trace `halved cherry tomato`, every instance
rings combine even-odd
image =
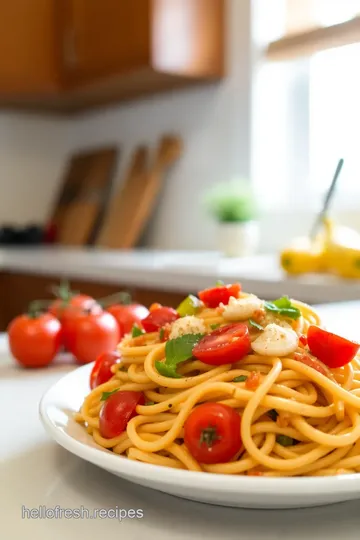
[[[100,355],[97,359],[92,369],[90,377],[90,387],[92,390],[98,386],[110,380],[113,374],[110,368],[121,361],[121,356],[116,352],[107,352]]]
[[[206,306],[210,308],[214,308],[218,307],[220,303],[227,305],[231,296],[237,298],[241,290],[241,285],[238,283],[230,285],[223,285],[203,290],[198,293],[200,299]]]
[[[170,307],[166,307],[162,306],[162,307],[152,311],[146,318],[142,320],[142,326],[146,332],[156,332],[166,324],[171,323],[178,319],[179,315],[176,310]]]
[[[206,403],[196,407],[191,413],[187,419],[184,426],[184,438],[185,444],[194,458],[201,463],[209,464],[229,462],[241,448],[241,434],[240,436],[241,422],[240,415],[230,407],[226,405],[218,403]]]
[[[120,337],[122,337],[126,334],[131,332],[133,325],[136,324],[140,328],[142,328],[142,321],[149,314],[149,310],[144,306],[140,304],[115,304],[105,309],[114,316],[117,322],[119,327]]]
[[[335,334],[329,332],[317,326],[310,326],[307,335],[309,348],[312,353],[315,356],[331,369],[341,367],[349,363],[355,356],[359,350],[360,344],[353,342]]]
[[[310,367],[323,375],[328,377],[331,376],[331,372],[330,372],[328,367],[319,360],[316,358],[311,357],[310,355],[305,352],[304,353],[300,352],[295,352],[293,356],[295,360],[300,362]]]
[[[195,346],[193,350],[193,356],[207,364],[214,365],[219,365],[236,362],[240,360],[249,353],[251,349],[251,345],[248,327],[245,323],[233,323],[217,329],[200,340]]]
[[[130,419],[136,416],[136,405],[145,405],[145,398],[143,392],[131,391],[118,391],[107,398],[100,411],[99,420],[99,428],[101,436],[108,439],[119,436],[125,429]]]

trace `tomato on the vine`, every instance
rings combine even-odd
[[[191,412],[184,425],[184,442],[190,452],[195,459],[201,463],[208,464],[222,463],[230,461],[241,449],[241,421],[240,416],[235,410],[225,404],[215,403],[205,403],[198,406]]]
[[[59,298],[53,301],[49,307],[48,311],[57,318],[61,321],[67,316],[75,313],[81,310],[90,308],[95,302],[94,298],[90,296],[81,294],[77,294],[73,296],[66,300]]]
[[[114,351],[119,341],[119,332],[117,323],[115,319],[111,314],[104,311],[99,306],[95,306],[95,308],[78,314],[71,320],[71,330],[68,334],[68,347],[79,363],[84,364],[94,361],[100,354]]]
[[[61,326],[59,321],[52,315],[47,312],[42,314],[26,314],[16,317],[10,324],[8,328],[8,337],[10,350],[15,359],[22,365],[28,367],[42,367],[48,365],[54,358],[60,349],[61,341]]]
[[[162,306],[150,312],[148,316],[141,322],[143,329],[147,332],[156,332],[166,324],[171,323],[178,319],[180,316],[176,310],[170,307]]]
[[[92,390],[98,386],[105,383],[110,380],[113,375],[111,368],[114,364],[120,363],[121,359],[120,353],[115,352],[108,352],[100,354],[95,363],[92,369],[90,377],[90,387]]]
[[[248,326],[244,323],[234,323],[226,325],[215,330],[201,339],[195,346],[192,352],[194,357],[207,364],[214,365],[220,365],[237,362],[249,353],[251,349],[251,344]]]
[[[136,415],[136,405],[145,405],[145,398],[143,392],[131,391],[121,391],[119,390],[107,398],[101,408],[99,418],[99,428],[101,436],[108,439],[116,437],[122,433],[126,428],[128,421]]]
[[[210,308],[214,308],[218,307],[220,303],[227,305],[229,301],[230,297],[238,298],[241,291],[241,286],[238,282],[234,284],[226,285],[221,285],[211,288],[200,291],[198,295],[200,299],[206,306]]]
[[[125,334],[130,333],[135,323],[139,328],[142,328],[142,320],[146,318],[149,314],[149,310],[144,306],[140,304],[133,303],[131,304],[116,304],[109,306],[106,310],[114,316],[118,324],[119,328],[120,337],[123,337]]]

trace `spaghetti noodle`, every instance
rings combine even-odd
[[[177,365],[177,377],[165,376],[158,371],[158,362],[165,362],[167,342],[160,341],[160,332],[147,333],[137,337],[125,336],[119,345],[122,362],[113,366],[113,378],[90,392],[76,416],[77,421],[84,424],[97,444],[129,459],[164,466],[211,473],[274,476],[313,476],[355,473],[360,471],[360,361],[356,356],[346,365],[330,370],[309,352],[305,337],[311,324],[321,326],[319,316],[310,306],[291,300],[291,309],[300,311],[296,319],[288,317],[286,311],[275,313],[262,302],[243,323],[248,326],[251,345],[250,352],[237,361],[213,366],[193,357]],[[205,464],[194,458],[184,440],[184,426],[192,412],[200,405],[218,402],[234,410],[241,418],[241,449],[227,462]],[[103,393],[113,393],[118,390],[142,392],[147,403],[136,406],[136,415],[130,419],[125,430],[116,437],[106,438],[101,434],[99,415],[104,404]],[[255,353],[256,344],[269,326],[291,330],[299,338],[294,351],[285,355],[272,355]],[[204,325],[206,335],[229,324],[226,307],[220,304],[217,308],[201,307],[194,316]],[[240,292],[237,300],[250,299],[249,295]],[[240,305],[233,301],[232,309]]]

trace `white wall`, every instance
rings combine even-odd
[[[147,241],[150,246],[160,248],[210,248],[215,245],[213,223],[199,207],[203,192],[213,183],[237,176],[248,177],[250,173],[250,0],[229,0],[227,77],[222,83],[163,95],[144,101],[137,101],[68,121],[8,115],[0,116],[0,220],[22,222],[45,219],[58,186],[63,160],[70,148],[83,148],[97,144],[117,143],[122,150],[119,178],[126,167],[132,150],[138,143],[145,143],[154,148],[161,135],[168,132],[181,134],[185,144],[184,155],[168,176],[156,213],[147,233]],[[16,206],[13,200],[16,196]]]

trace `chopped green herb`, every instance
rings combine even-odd
[[[279,416],[279,413],[274,409],[270,410],[269,410],[267,414],[274,422],[276,421],[278,416]]]
[[[118,388],[114,390],[109,392],[103,392],[102,395],[100,399],[100,401],[104,401],[106,400],[112,395],[117,392],[118,392],[119,388]]]
[[[220,327],[220,324],[218,323],[214,324],[211,324],[210,327],[211,330],[215,330]]]
[[[242,375],[235,377],[233,380],[233,382],[244,382],[246,381],[248,377],[244,375]]]
[[[188,334],[166,342],[165,351],[165,362],[155,361],[155,367],[159,373],[164,376],[174,378],[178,378],[182,377],[176,371],[178,365],[192,358],[192,352],[195,345],[204,337],[203,334]]]
[[[155,402],[153,401],[148,401],[144,404],[147,406],[155,405]]]
[[[257,323],[252,319],[248,319],[250,320],[248,321],[250,325],[251,326],[260,331],[263,331],[264,329],[264,327]]]
[[[132,338],[135,338],[143,334],[144,333],[142,329],[140,329],[135,323],[132,328]]]
[[[198,312],[202,305],[202,302],[195,296],[190,294],[190,295],[183,300],[177,308],[177,312],[181,317],[194,315]]]
[[[290,300],[288,296],[284,296],[272,302],[265,302],[264,306],[267,311],[286,317],[296,320],[302,315],[299,309],[292,305]]]
[[[284,435],[277,435],[276,438],[276,442],[282,446],[286,447],[291,446],[298,444],[298,441],[295,439],[291,437]]]
[[[221,280],[217,280],[215,286],[217,287],[221,287],[225,285],[224,281]]]
[[[162,342],[164,339],[165,332],[164,328],[161,328],[159,332],[159,338]]]
[[[128,371],[127,370],[126,366],[121,366],[120,369],[120,371],[124,372]]]

